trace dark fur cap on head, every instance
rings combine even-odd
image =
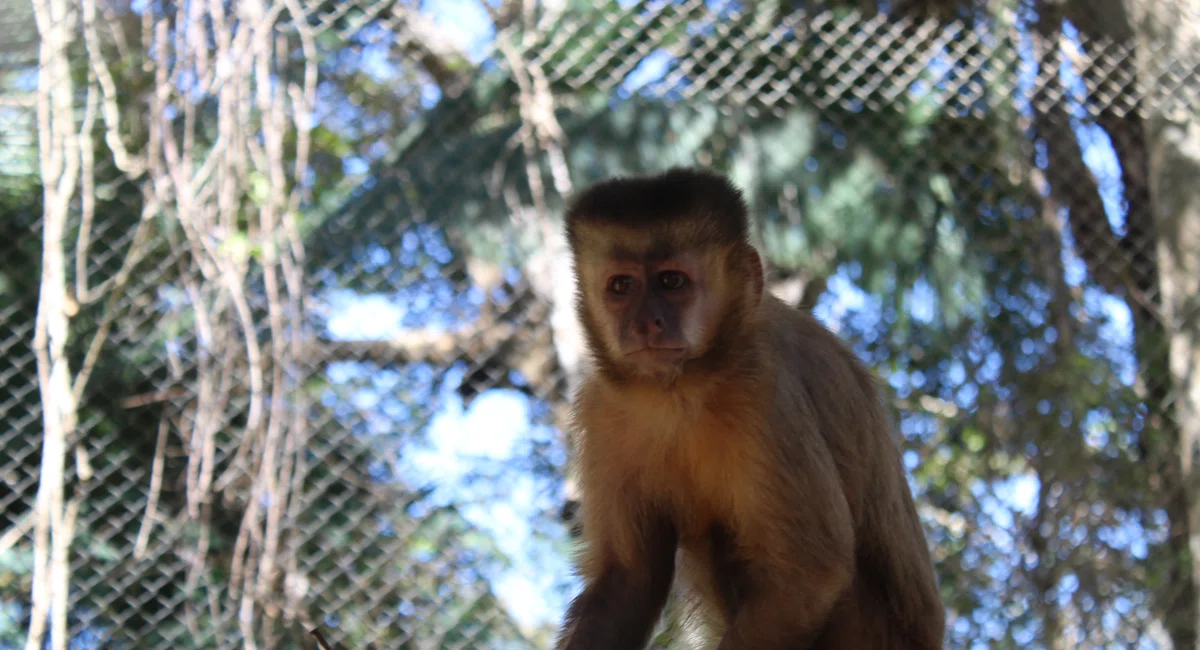
[[[740,191],[722,174],[707,169],[676,167],[655,175],[620,177],[600,181],[588,187],[569,204],[565,215],[567,238],[573,248],[578,243],[582,226],[593,225],[627,227],[643,231],[684,234],[688,244],[734,243],[747,241],[749,234],[746,204]]]

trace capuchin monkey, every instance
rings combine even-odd
[[[725,177],[704,170],[676,168],[657,175],[602,181],[581,192],[567,208],[566,231],[577,274],[577,307],[593,364],[573,400],[583,548],[578,564],[585,586],[569,607],[557,646],[561,650],[637,650],[645,647],[677,575],[719,650],[798,650],[802,649],[929,650],[943,647],[945,616],[927,542],[906,482],[897,441],[873,377],[845,345],[807,313],[791,308],[765,290],[761,258],[749,241],[747,208],[740,193]]]

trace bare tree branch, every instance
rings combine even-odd
[[[429,363],[442,364],[458,358],[480,358],[497,350],[507,342],[515,339],[522,329],[513,323],[501,322],[468,328],[457,332],[448,332],[444,330],[411,330],[386,340],[319,340],[305,349],[304,356],[311,364],[322,365],[343,361],[366,361],[381,365],[400,365],[416,363]]]
[[[31,615],[26,650],[41,650],[49,614],[52,650],[65,650],[69,641],[67,623],[70,570],[69,552],[77,503],[64,504],[65,465],[68,441],[74,437],[77,423],[76,403],[71,388],[71,373],[66,352],[69,330],[67,268],[65,245],[69,209],[79,181],[81,158],[74,111],[73,87],[67,49],[74,39],[76,8],[67,0],[37,0],[34,6],[40,44],[37,114],[40,165],[44,203],[41,284],[33,345],[36,357],[44,427],[42,456],[35,509],[33,582]]]

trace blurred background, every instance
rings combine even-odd
[[[0,0],[0,648],[314,648],[310,628],[348,650],[549,648],[566,603],[579,587],[570,570],[574,500],[565,412],[582,360],[560,218],[566,196],[597,179],[684,164],[722,169],[746,192],[775,293],[831,326],[887,383],[948,611],[947,648],[1196,648],[1200,608],[1200,489],[1193,463],[1200,452],[1200,3],[1196,0],[926,0],[599,2],[568,0]],[[693,648],[671,609],[653,641],[658,648]]]

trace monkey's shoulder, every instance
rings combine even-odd
[[[882,434],[889,437],[891,433],[881,401],[880,383],[866,365],[840,337],[811,315],[780,303],[766,306],[775,313],[768,313],[763,340],[774,381],[772,393],[771,427],[791,430],[797,437],[818,433],[822,439],[834,446],[856,446]]]
[[[773,299],[764,304],[764,319],[763,344],[769,352],[768,357],[773,363],[774,372],[792,380],[808,384],[844,384],[837,387],[858,393],[865,389],[871,392],[875,390],[870,370],[843,339],[810,313],[791,307],[779,300]]]
[[[767,296],[761,307],[762,311],[763,335],[775,349],[790,354],[838,353],[847,348],[846,343],[828,327],[808,311],[795,308],[772,296]]]

